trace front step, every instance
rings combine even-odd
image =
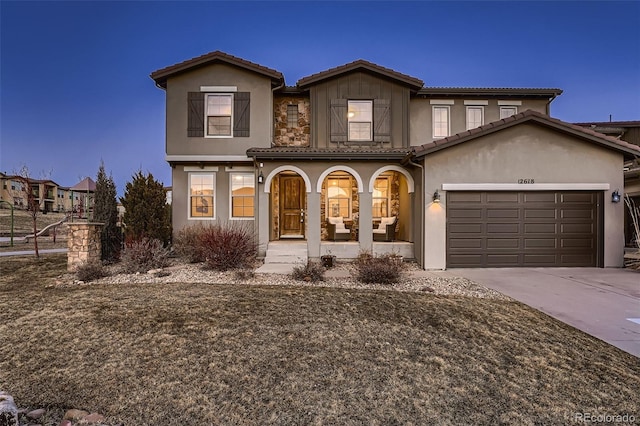
[[[308,259],[308,254],[307,243],[305,242],[277,241],[279,242],[270,242],[268,245],[264,262],[266,264],[287,264],[306,263]]]

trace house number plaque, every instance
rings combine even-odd
[[[518,184],[534,184],[535,182],[536,181],[532,178],[522,178],[517,180]]]

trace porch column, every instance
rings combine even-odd
[[[307,209],[306,213],[307,230],[308,257],[312,258],[320,258],[321,233],[320,194],[312,190],[313,191],[307,193]]]
[[[373,252],[373,239],[372,232],[373,228],[372,217],[372,193],[368,192],[365,187],[365,191],[359,194],[359,235],[360,247],[361,249]]]
[[[271,217],[270,198],[271,194],[264,191],[264,185],[256,183],[258,190],[258,203],[255,210],[255,220],[257,221],[258,235],[258,255],[261,257],[265,257],[270,237],[270,223]]]

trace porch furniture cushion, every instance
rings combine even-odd
[[[382,217],[377,229],[373,229],[373,241],[391,241],[395,239],[395,232],[397,217]]]
[[[350,239],[350,235],[351,233],[350,229],[346,228],[345,224],[342,217],[328,217],[327,220],[327,224],[328,238],[335,241],[338,240],[346,241]]]

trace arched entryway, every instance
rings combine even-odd
[[[300,169],[294,166],[282,166],[270,173],[265,180],[265,191],[270,193],[270,240],[291,239],[305,239],[307,234],[307,193],[309,189],[309,179]]]

